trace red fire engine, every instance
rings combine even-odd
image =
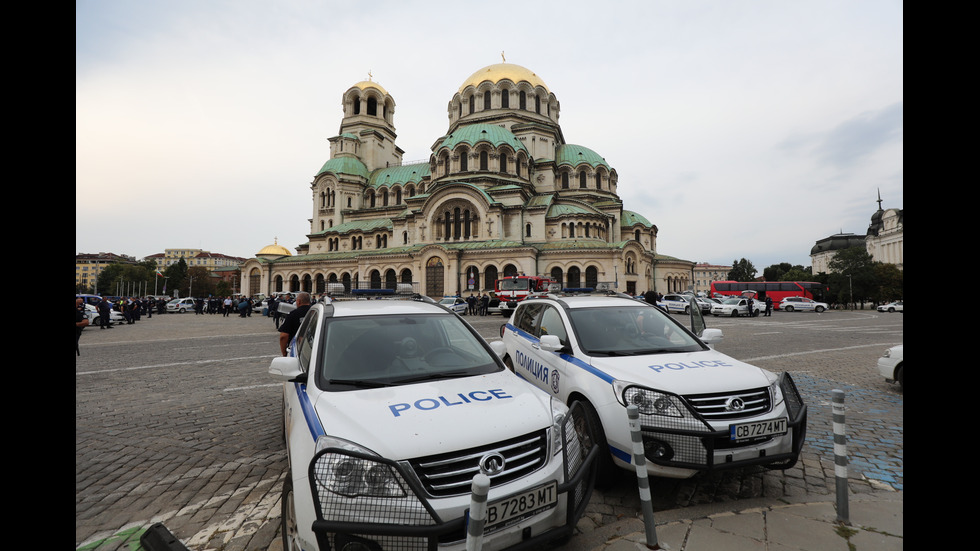
[[[502,278],[496,280],[494,286],[496,296],[500,299],[500,311],[503,316],[509,317],[518,302],[522,301],[530,294],[547,291],[549,286],[556,281],[546,276],[516,275]]]

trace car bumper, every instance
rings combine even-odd
[[[878,359],[877,364],[878,370],[881,376],[888,382],[895,382],[895,369],[898,363],[898,362],[895,358],[887,357],[882,357]]]
[[[759,465],[783,469],[791,467],[799,458],[806,432],[807,408],[789,374],[784,373],[779,383],[785,400],[770,412],[752,418],[734,419],[728,423],[718,422],[710,423],[701,419],[700,426],[695,428],[689,423],[685,428],[679,424],[661,423],[652,416],[641,416],[641,434],[646,452],[647,471],[652,475],[675,478],[686,478],[700,472]],[[736,424],[787,417],[787,433],[760,438],[753,441],[735,442],[731,440],[729,426]],[[622,466],[633,465],[629,433],[607,429],[611,451],[616,462]],[[688,417],[699,418],[696,413],[687,411]],[[626,411],[617,403],[618,409]]]
[[[386,460],[352,451],[330,448],[318,452],[311,461],[308,475],[316,519],[311,526],[320,549],[341,549],[349,542],[358,542],[372,551],[395,549],[402,551],[426,551],[434,549],[460,551],[467,549],[466,530],[472,498],[470,494],[433,498],[422,487],[409,464]],[[594,447],[586,453],[566,454],[554,458],[544,467],[516,481],[491,488],[487,497],[489,503],[557,482],[558,499],[554,505],[542,511],[530,511],[528,516],[516,518],[483,534],[483,550],[522,549],[571,535],[591,496],[599,448]],[[366,459],[377,464],[384,464],[394,472],[405,494],[399,498],[354,498],[338,496],[321,485],[322,471],[329,455]],[[570,454],[582,458],[574,466],[566,462]]]

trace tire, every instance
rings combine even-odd
[[[888,311],[890,313],[894,313],[895,311],[896,310],[892,307],[893,308],[889,308]]]
[[[299,541],[293,493],[291,473],[287,472],[286,479],[283,485],[281,517],[282,550],[286,551],[293,551],[302,550]]]
[[[688,306],[684,308],[684,313],[685,315],[689,315],[690,313],[690,307]]]
[[[579,400],[578,402],[582,407],[584,412],[589,421],[595,429],[595,440],[594,445],[600,447],[600,452],[596,460],[596,470],[595,487],[601,489],[608,489],[613,485],[622,473],[620,469],[616,466],[612,459],[602,425],[597,413],[593,406],[587,400]]]
[[[185,313],[186,310],[184,308],[180,308],[178,312],[179,313]]]
[[[739,317],[739,313],[737,309],[735,310],[733,310],[731,314],[731,317]]]
[[[822,313],[825,309],[821,306],[818,306],[815,308],[815,312],[818,313]]]
[[[100,326],[101,324],[101,318],[100,316],[96,316],[92,321],[90,325],[95,326]]]
[[[513,363],[509,355],[504,358],[504,363],[505,365],[511,372],[516,373]]]
[[[783,311],[788,312],[792,312],[793,310],[793,306],[789,305],[784,307],[783,306]]]
[[[896,369],[895,378],[899,385],[902,390],[904,390],[904,369],[902,363]]]
[[[761,311],[762,310],[757,309],[755,310],[754,310],[752,315],[753,317],[757,317],[760,315]]]

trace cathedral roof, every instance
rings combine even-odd
[[[327,161],[318,172],[317,176],[326,172],[330,172],[336,175],[342,174],[359,176],[366,179],[370,176],[366,166],[356,157],[346,156],[336,157]]]
[[[375,82],[369,80],[367,81],[362,81],[355,84],[351,87],[356,87],[364,90],[370,88],[376,89],[386,96],[388,93],[385,89]]]
[[[548,88],[540,77],[533,72],[519,65],[507,63],[500,63],[484,67],[474,73],[462,83],[458,91],[461,92],[469,86],[476,86],[485,81],[496,83],[502,80],[509,80],[515,83],[525,81],[535,87],[540,86],[548,90]]]
[[[277,240],[272,244],[267,246],[260,250],[256,255],[257,256],[269,255],[270,256],[291,256],[290,251],[285,247],[278,245]]]
[[[527,152],[525,145],[509,130],[498,125],[478,123],[459,127],[449,135],[445,136],[435,149],[436,150],[446,147],[453,149],[462,142],[472,147],[481,142],[487,142],[494,147],[505,144],[510,145],[514,150]]]
[[[605,159],[590,149],[583,146],[571,144],[564,144],[557,149],[555,162],[557,166],[566,165],[576,166],[585,163],[594,168],[600,166],[604,166],[607,170],[611,168]]]
[[[430,176],[430,168],[428,162],[379,169],[374,171],[370,176],[369,185],[376,188],[384,186],[403,185],[410,183],[417,184],[425,177]]]
[[[639,224],[645,227],[649,227],[653,225],[643,216],[635,212],[627,210],[623,210],[621,220],[621,227],[628,227]]]

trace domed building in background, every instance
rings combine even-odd
[[[619,173],[603,156],[585,146],[567,143],[559,124],[560,102],[539,76],[520,65],[501,63],[482,68],[464,81],[447,104],[449,124],[445,134],[434,140],[428,160],[405,164],[394,126],[395,98],[371,79],[355,84],[342,95],[343,115],[338,134],[330,138],[330,156],[310,182],[312,211],[309,241],[295,248],[299,254],[273,256],[268,247],[242,265],[242,288],[251,294],[301,290],[322,294],[330,283],[342,283],[346,290],[365,288],[395,288],[398,283],[411,284],[415,291],[433,297],[491,291],[497,278],[516,274],[550,276],[567,287],[593,287],[603,282],[631,295],[651,290],[665,293],[689,288],[694,263],[659,254],[656,247],[658,228],[645,217],[625,209],[618,193]]]

